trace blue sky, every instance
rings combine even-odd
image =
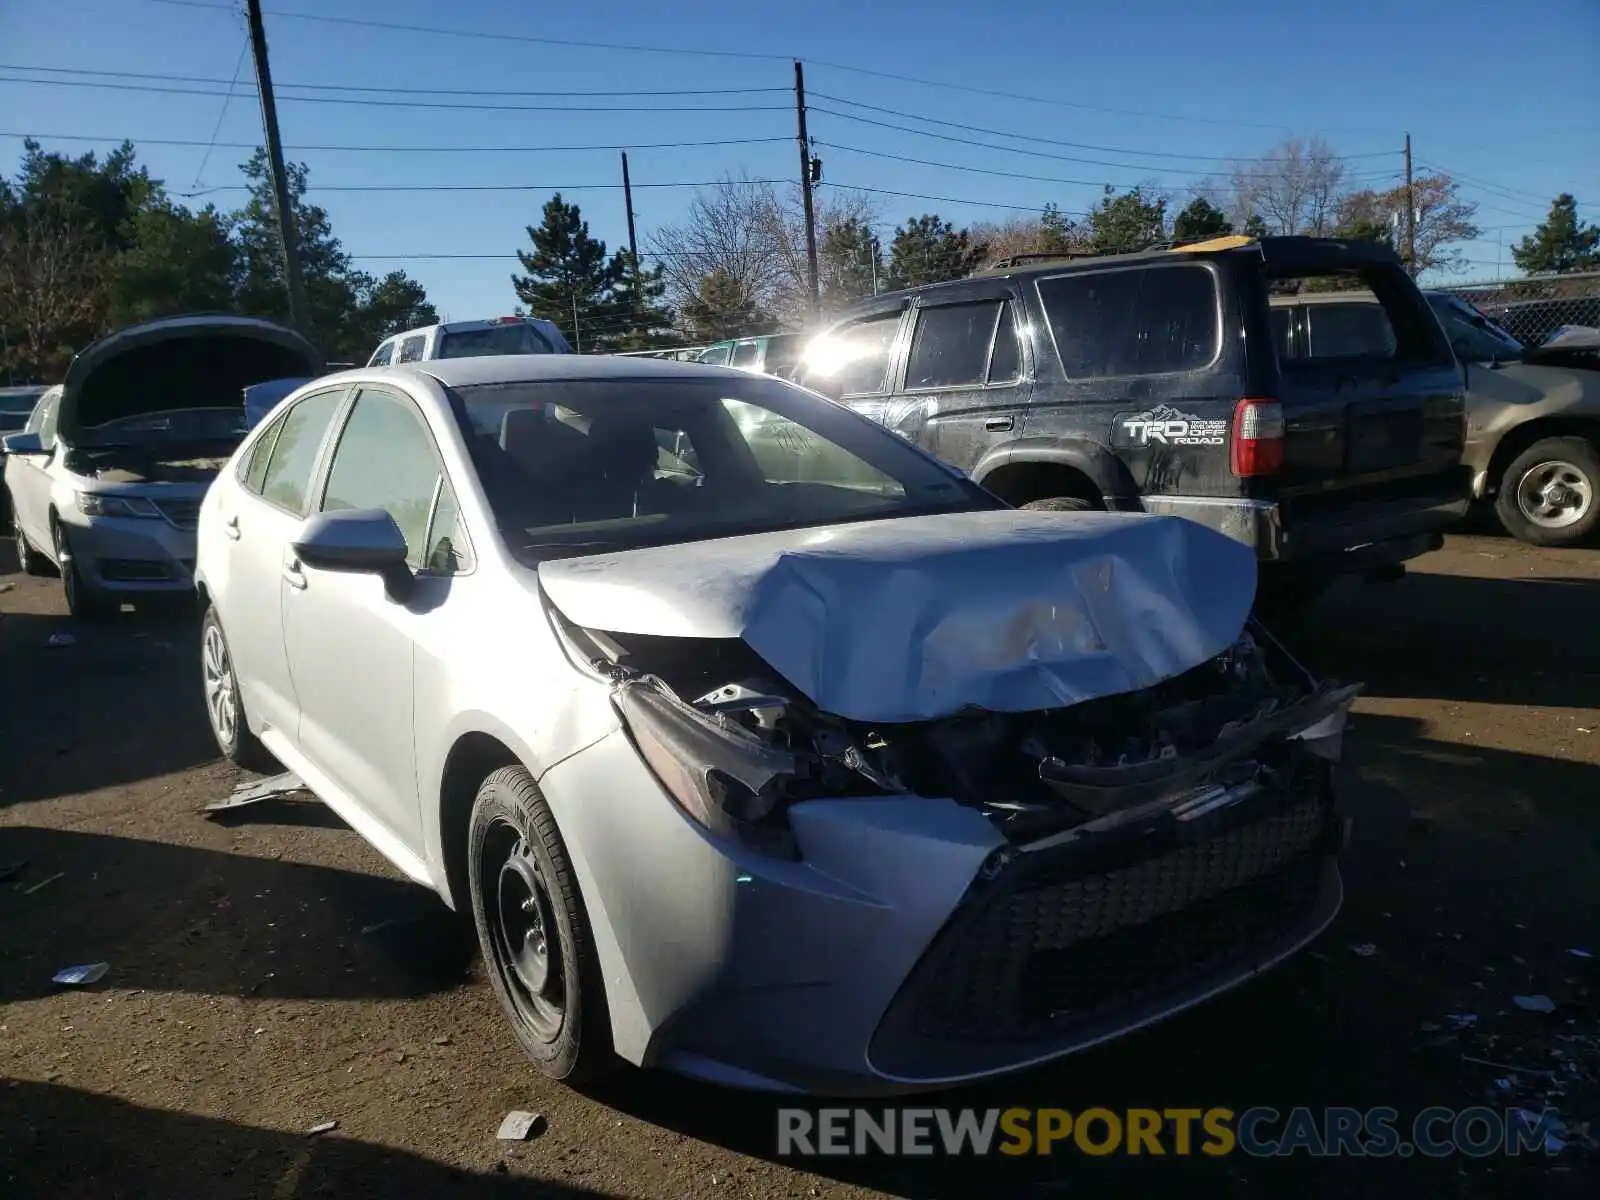
[[[817,0],[802,5],[723,0],[683,7],[630,0],[551,7],[501,0],[265,0],[266,22],[288,156],[309,165],[314,196],[364,270],[402,268],[423,281],[443,313],[458,320],[512,311],[511,258],[555,186],[581,205],[594,233],[614,247],[626,241],[621,190],[579,186],[620,182],[616,150],[442,153],[420,147],[560,147],[773,138],[771,142],[629,152],[635,185],[711,181],[729,173],[789,181],[797,172],[790,56],[803,58],[828,185],[930,194],[960,203],[877,195],[885,225],[928,210],[960,223],[1012,215],[1004,206],[1089,208],[1102,185],[1154,181],[1177,196],[1232,157],[1258,154],[1290,132],[1327,138],[1360,185],[1384,187],[1400,181],[1402,135],[1412,133],[1418,170],[1448,169],[1479,208],[1483,237],[1467,248],[1471,276],[1492,276],[1561,190],[1574,193],[1587,220],[1600,218],[1600,0],[1309,0],[1287,5],[1275,0],[1124,0],[1104,5],[1024,0],[1008,5]],[[176,193],[236,187],[247,150],[208,142],[254,144],[261,126],[238,0],[0,0],[0,77],[69,80],[75,84],[0,82],[0,169],[14,173],[24,132],[69,153],[135,141],[142,161]],[[229,80],[240,67],[234,97],[80,87],[85,77],[16,70],[47,67]],[[634,194],[641,235],[682,215],[691,188],[639,186]],[[530,92],[664,91],[777,88],[734,96],[574,97],[448,95],[447,89]],[[384,105],[291,101],[294,83],[377,88],[439,88],[437,96],[320,92]],[[632,112],[394,108],[397,98],[448,104],[638,107]],[[387,184],[522,185],[530,191],[369,192],[320,189]],[[542,44],[530,37],[660,47],[652,53]],[[227,85],[123,78],[123,83],[222,94]],[[458,30],[479,36],[378,28],[292,14]],[[1005,140],[925,121],[957,122],[1051,141]],[[991,144],[971,146],[866,123],[877,120]],[[967,166],[1082,182],[1053,183],[952,169]],[[960,84],[1039,97],[1050,104],[936,86]],[[232,208],[243,192],[217,189],[203,197]],[[426,254],[507,256],[432,260],[381,257]],[[738,106],[749,111],[671,112],[693,105]],[[407,147],[379,152],[296,147]],[[844,68],[936,81],[932,86]]]

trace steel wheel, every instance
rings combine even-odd
[[[239,709],[235,680],[227,647],[220,626],[213,622],[206,625],[202,646],[202,660],[205,701],[214,733],[219,745],[226,750],[236,744],[239,725]]]
[[[1516,487],[1516,502],[1519,512],[1531,523],[1545,529],[1563,529],[1582,521],[1594,504],[1593,487],[1587,475],[1575,464],[1560,460],[1547,460],[1535,464],[1524,473]]]
[[[483,843],[480,875],[483,910],[489,918],[494,969],[500,973],[516,1017],[540,1042],[555,1042],[565,1022],[565,983],[561,944],[549,892],[525,835],[503,816],[492,822]]]

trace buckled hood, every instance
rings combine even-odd
[[[1001,510],[884,520],[732,538],[540,563],[538,577],[552,605],[577,625],[601,631],[689,638],[738,638],[820,709],[848,719],[889,723],[938,719],[970,707],[1008,713],[1054,708],[1150,686],[1211,659],[1236,641],[1253,605],[1257,570],[1251,549],[1197,524],[1177,518],[1127,513],[1055,513]]]

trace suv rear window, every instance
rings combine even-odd
[[[528,323],[502,325],[484,329],[444,333],[440,340],[440,347],[437,357],[443,359],[465,357],[553,353],[554,349],[546,338]]]
[[[1215,280],[1204,266],[1182,264],[1089,271],[1039,280],[1037,287],[1062,367],[1069,379],[1158,374],[1193,370],[1210,365],[1220,350],[1219,311]]]

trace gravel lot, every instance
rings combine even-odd
[[[430,896],[404,883],[328,810],[310,803],[268,802],[217,822],[196,813],[242,777],[216,760],[202,710],[194,622],[129,615],[104,629],[74,626],[64,617],[55,581],[20,578],[6,549],[0,612],[0,869],[26,862],[0,889],[0,1193],[21,1197],[610,1196],[1280,1195],[1389,1197],[1595,1194],[1600,1126],[1600,966],[1568,950],[1600,951],[1600,552],[1542,552],[1496,537],[1458,536],[1399,583],[1350,589],[1279,632],[1326,675],[1367,682],[1347,746],[1345,785],[1356,820],[1344,913],[1314,949],[1255,984],[1147,1032],[1013,1080],[949,1095],[941,1103],[987,1106],[1393,1106],[1407,1116],[1428,1105],[1559,1108],[1572,1142],[1558,1157],[1408,1159],[1089,1158],[1072,1151],[1023,1162],[786,1160],[776,1157],[772,1102],[633,1071],[583,1095],[542,1081],[521,1058],[478,971],[472,939]],[[509,1153],[493,1134],[513,1107],[544,1113],[548,1130]],[[72,992],[50,986],[57,968],[99,960],[112,964],[102,984]],[[1518,1010],[1517,993],[1547,994],[1559,1007],[1549,1015]],[[50,634],[71,631],[76,645],[50,648]],[[337,1130],[310,1138],[308,1127],[336,1119]],[[1464,1030],[1446,1018],[1477,1014]]]

